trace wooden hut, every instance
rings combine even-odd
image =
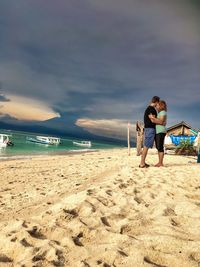
[[[182,136],[196,136],[198,132],[194,129],[188,124],[185,122],[183,121],[179,123],[168,128],[167,131],[167,135]]]
[[[167,141],[171,139],[172,144],[176,146],[180,144],[183,141],[189,141],[191,144],[195,142],[198,132],[198,131],[194,129],[189,125],[185,122],[183,121],[179,123],[173,126],[172,126],[167,129],[167,134],[166,139]],[[165,142],[166,146],[169,145],[171,145],[170,142]]]

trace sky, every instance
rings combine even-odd
[[[131,123],[133,131],[137,120],[143,120],[144,111],[153,95],[158,95],[168,103],[168,126],[184,121],[196,128],[200,128],[200,16],[200,1],[178,0],[80,0],[0,0],[0,128],[3,123],[14,126],[28,126],[34,130],[39,126],[43,126],[65,134],[71,133],[76,134],[92,133],[97,135],[118,138],[125,138],[127,122]]]

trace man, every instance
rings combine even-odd
[[[149,117],[150,114],[155,115],[153,116],[157,117],[157,112],[155,108],[157,104],[158,104],[160,99],[158,96],[154,96],[151,101],[150,105],[146,108],[144,115],[144,144],[141,156],[141,161],[139,167],[142,168],[146,168],[150,166],[145,162],[148,151],[148,149],[153,147],[156,132],[155,128],[156,124],[151,121]]]

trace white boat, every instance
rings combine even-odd
[[[35,138],[29,137],[27,137],[27,141],[29,141],[35,143],[43,144],[52,145],[56,145],[60,144],[60,138],[55,137],[43,136],[36,136]]]
[[[86,147],[91,147],[92,145],[91,141],[76,141],[78,142],[74,141],[73,140],[73,144],[77,146]]]
[[[10,140],[9,137],[12,135],[0,134],[0,148],[6,147],[9,146],[13,146],[13,144]]]

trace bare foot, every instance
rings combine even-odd
[[[164,165],[160,163],[158,163],[154,166],[157,167],[163,167]]]

